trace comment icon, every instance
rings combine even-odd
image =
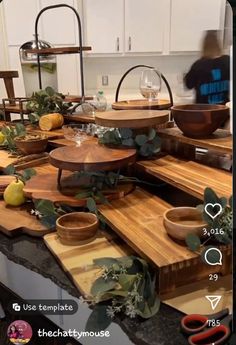
[[[222,257],[223,259],[222,253],[218,248],[214,247],[207,247],[202,253],[202,260],[209,265],[213,266],[220,265],[222,266]]]

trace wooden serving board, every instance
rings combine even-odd
[[[154,126],[165,123],[169,122],[169,111],[165,110],[122,110],[118,112],[113,111],[101,113],[102,114],[96,113],[95,116],[95,120],[96,124],[106,127],[119,128],[144,128]]]
[[[42,174],[38,174],[25,183],[24,191],[25,195],[29,198],[36,199],[47,199],[55,203],[60,204],[66,204],[72,206],[86,206],[86,199],[76,199],[75,196],[78,193],[83,191],[79,185],[78,187],[78,179],[74,178],[70,173],[64,173],[61,183],[62,188],[58,191],[57,180],[57,174],[52,172],[48,175]],[[123,197],[134,189],[134,186],[131,184],[124,184],[122,185],[118,185],[116,189],[111,191],[109,190],[102,191],[109,201],[110,200]]]
[[[114,149],[98,144],[93,145],[85,143],[78,147],[76,146],[68,146],[60,147],[50,152],[50,163],[59,169],[73,171],[102,171],[117,170],[124,166],[135,162],[136,158],[136,149]]]
[[[4,191],[8,185],[12,182],[16,180],[17,179],[13,176],[9,175],[2,175],[4,176],[0,176],[0,196],[3,195]]]
[[[57,129],[50,131],[44,131],[39,128],[34,128],[30,126],[27,127],[27,132],[29,132],[31,134],[40,134],[44,135],[49,139],[57,139],[64,138],[63,130],[61,129]]]
[[[125,243],[118,239],[110,237],[109,235],[103,232],[99,232],[97,238],[90,243],[77,246],[69,246],[61,244],[61,243],[56,233],[49,234],[43,237],[47,246],[55,256],[65,271],[70,277],[81,293],[85,296],[89,296],[92,284],[98,276],[100,269],[93,267],[93,260],[98,258],[109,257],[114,257],[114,258],[131,255],[131,251]]]
[[[17,170],[20,170],[32,167],[38,166],[40,165],[48,162],[49,158],[48,156],[43,157],[35,159],[25,162],[17,163],[19,157],[11,155],[8,151],[4,150],[0,150],[0,171],[3,171],[6,167],[10,165],[14,165]]]
[[[124,241],[140,255],[151,262],[157,267],[158,281],[158,289],[159,293],[164,293],[175,290],[176,287],[185,285],[193,281],[197,281],[207,277],[211,273],[222,273],[223,275],[230,274],[232,266],[232,251],[230,246],[222,246],[218,248],[222,251],[223,259],[223,266],[214,266],[204,265],[200,256],[190,251],[184,243],[178,243],[169,237],[163,225],[163,213],[172,206],[159,198],[137,187],[136,190],[125,197],[121,199],[112,201],[109,205],[100,205],[99,210],[105,220],[111,228],[121,236]]]
[[[171,106],[170,101],[166,100],[154,100],[150,102],[146,99],[141,99],[137,100],[131,100],[119,101],[112,104],[112,108],[115,110],[138,110],[149,109],[158,110],[169,109]]]
[[[187,161],[182,159],[178,159],[170,155],[166,155],[166,156],[152,160],[140,161],[136,163],[136,167],[141,171],[156,177],[200,199],[204,199],[204,191],[206,187],[210,187],[221,197],[223,196],[229,198],[232,194],[232,175],[231,173],[207,166],[191,161]]]
[[[0,230],[4,233],[9,236],[13,236],[18,234],[22,232],[33,236],[40,237],[52,231],[44,226],[33,216],[27,211],[26,206],[18,207],[11,207],[6,205],[4,201],[0,201]]]

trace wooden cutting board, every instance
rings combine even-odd
[[[93,267],[93,259],[107,257],[111,257],[115,258],[124,256],[131,255],[131,251],[126,244],[117,238],[113,238],[106,233],[102,232],[99,232],[97,238],[89,243],[77,246],[68,246],[61,244],[61,243],[56,233],[49,234],[43,237],[47,246],[59,262],[65,271],[73,281],[76,286],[84,296],[89,296],[92,284],[98,276],[100,269]]]
[[[15,177],[10,175],[2,175],[4,176],[0,176],[0,196],[3,195],[4,191],[9,184],[15,180]]]
[[[28,212],[25,206],[19,207],[10,207],[6,205],[4,201],[0,201],[0,230],[7,235],[12,236],[16,235],[20,233],[25,233],[33,236],[40,237],[52,231],[44,226],[33,216]]]
[[[48,156],[43,157],[35,159],[32,159],[26,162],[17,163],[19,157],[11,155],[8,151],[4,150],[0,150],[0,171],[3,171],[6,167],[10,165],[14,165],[17,170],[20,170],[32,167],[38,166],[45,163],[49,160]]]
[[[84,206],[86,203],[86,199],[76,199],[75,195],[83,190],[78,185],[78,179],[73,175],[65,173],[61,183],[62,189],[58,191],[57,180],[57,174],[52,172],[45,177],[45,174],[38,174],[27,181],[24,188],[24,192],[27,197],[34,199],[46,199],[50,200],[55,203],[62,204],[66,204],[72,206]],[[106,196],[108,200],[112,200],[117,198],[121,198],[132,191],[134,188],[133,184],[124,184],[122,185],[118,185],[116,189],[111,191],[110,190],[104,191],[104,195]]]
[[[165,123],[169,121],[169,110],[121,110],[119,111],[114,111],[98,113],[95,114],[95,123],[101,126],[107,127],[118,128],[142,128],[154,126]]]

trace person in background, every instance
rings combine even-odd
[[[230,68],[230,59],[229,55],[223,55],[222,48],[218,36],[218,32],[215,30],[208,30],[206,33],[202,43],[202,49],[201,58],[196,61],[191,67],[188,73],[184,77],[184,83],[188,89],[195,89],[196,96],[195,101],[196,103],[207,104],[224,104],[229,101],[229,90]]]

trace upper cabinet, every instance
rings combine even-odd
[[[123,53],[124,41],[124,0],[84,0],[85,28],[85,40],[87,45],[92,47],[92,53],[97,54],[103,53],[106,54],[118,53]]]
[[[85,44],[92,46],[92,52],[88,54],[121,54],[125,55],[136,54],[167,54],[195,52],[200,50],[200,44],[204,30],[212,29],[223,30],[224,26],[225,8],[226,0],[83,0],[84,14]]]
[[[225,13],[225,0],[172,0],[171,5],[170,32],[170,52],[180,52],[199,51],[202,37],[205,30],[221,30],[223,29]]]
[[[164,39],[164,32],[166,16],[166,10],[169,10],[168,5],[168,0],[125,0],[125,52],[134,53],[142,53],[155,52],[162,53],[163,49]]]

